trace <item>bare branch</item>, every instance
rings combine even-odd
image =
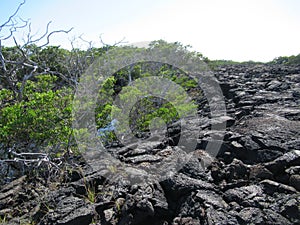
[[[59,161],[58,163],[54,163],[50,158],[48,154],[44,153],[25,153],[27,152],[18,153],[10,149],[8,152],[15,157],[13,158],[15,159],[8,159],[0,160],[0,163],[6,163],[11,164],[18,163],[20,162],[29,167],[29,166],[36,165],[37,168],[41,166],[47,166],[49,170],[50,169],[54,167],[54,168],[59,170],[59,166],[62,162],[61,163],[61,159],[57,158],[55,159]]]
[[[0,59],[3,69],[6,74],[7,71],[4,57],[2,53],[2,48],[1,39],[0,41]]]
[[[30,40],[34,37],[31,36],[31,24],[29,24],[29,28],[28,39],[26,43],[25,42],[24,46],[29,45],[33,43],[35,43],[41,40],[46,37],[46,36],[49,32],[49,27],[52,22],[53,21],[49,21],[46,26],[46,30],[43,35],[42,35],[38,38],[34,40]]]
[[[102,38],[102,34],[99,35],[101,36],[99,36],[101,44],[105,47],[114,47],[119,45],[122,44],[128,43],[127,41],[123,41],[127,38],[123,37],[120,41],[113,43],[115,44],[110,45],[112,44],[108,44],[104,42]]]
[[[13,33],[17,31],[19,29],[25,28],[28,24],[29,20],[26,21],[26,20],[21,19],[23,23],[22,25],[18,26],[17,27],[17,23],[11,24],[10,26],[11,28],[9,30],[10,34],[7,36],[3,38],[2,39],[2,40],[6,40],[12,37]]]
[[[92,41],[88,41],[82,38],[83,34],[82,33],[79,37],[79,39],[88,44],[88,49],[92,48]]]
[[[21,6],[25,4],[26,0],[23,0],[23,2],[19,4],[19,5],[16,10],[8,19],[8,20],[1,25],[0,26],[0,31],[1,31],[3,27],[7,26],[12,20],[16,14],[17,14],[21,7]]]
[[[47,42],[44,44],[38,47],[40,47],[40,48],[44,47],[48,45],[50,41],[50,37],[54,34],[57,33],[64,33],[68,34],[69,32],[73,30],[73,28],[70,28],[70,29],[66,31],[64,30],[58,30],[50,32],[47,36]]]
[[[0,32],[5,28],[9,29],[9,34],[5,37],[0,37],[2,40],[6,40],[10,38],[17,29],[23,28],[27,26],[27,21],[23,20],[24,19],[19,18],[23,23],[23,25],[17,26],[18,22],[13,20],[15,19],[14,18],[19,11],[22,5],[24,5],[26,1],[24,0],[23,1],[23,2],[19,4],[19,5],[14,13],[8,18],[6,22],[5,22],[1,25],[0,26]]]

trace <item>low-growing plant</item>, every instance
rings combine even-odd
[[[93,203],[97,202],[96,201],[97,196],[96,189],[97,189],[95,184],[92,184],[88,181],[87,180],[82,169],[83,168],[79,168],[79,174],[81,175],[83,182],[84,187],[86,192],[85,199],[90,202]]]
[[[96,187],[93,185],[86,185],[87,194],[87,198],[91,203],[95,203],[96,201],[97,194],[96,193],[96,189],[95,191]]]
[[[141,90],[145,89],[145,81],[138,78],[160,77],[160,79],[167,80],[174,83],[187,92],[193,91],[193,98],[201,97],[202,94],[198,86],[197,79],[190,77],[181,70],[170,65],[156,62],[140,62],[123,68],[118,71],[111,77],[104,81],[99,93],[96,110],[95,109],[96,124],[98,129],[107,127],[111,122],[115,118],[111,118],[111,115],[119,115],[119,121],[126,121],[126,116],[121,109],[122,107],[115,104],[114,103],[115,98],[118,97],[124,105],[128,104],[137,97],[142,96],[146,96],[136,101],[130,112],[129,119],[129,123],[131,131],[128,131],[128,127],[117,126],[119,134],[123,133],[125,137],[127,132],[133,132],[136,136],[137,134],[149,131],[149,126],[152,120],[156,118],[161,118],[165,125],[176,121],[187,113],[196,108],[196,106],[193,101],[185,103],[183,95],[175,94],[172,88],[169,90],[167,86],[165,91],[166,99],[169,95],[173,101],[172,103],[165,100],[154,96],[149,96]],[[117,138],[113,130],[106,137],[105,143],[115,141]],[[129,84],[134,81],[134,86]],[[176,103],[176,107],[172,104]]]
[[[72,132],[71,127],[71,112],[72,108],[71,104],[73,91],[69,88],[56,89],[55,82],[58,77],[47,75],[41,75],[32,80],[28,81],[23,94],[23,99],[19,101],[13,98],[11,90],[5,89],[0,90],[0,100],[1,104],[0,113],[0,141],[9,147],[17,143],[22,143],[25,145],[36,146],[36,148],[43,146],[55,145],[58,144],[68,146],[70,140],[69,138]]]
[[[1,216],[0,217],[0,224],[6,224],[8,222],[6,213],[5,215]]]

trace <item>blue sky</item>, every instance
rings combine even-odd
[[[25,5],[21,9],[18,15],[24,19],[31,19],[33,33],[42,33],[48,21],[52,20],[51,29],[66,29],[74,27],[73,31],[68,35],[60,34],[51,39],[53,45],[60,45],[66,48],[70,48],[70,41],[82,34],[85,39],[93,42],[94,46],[100,46],[99,35],[102,34],[103,40],[107,43],[113,43],[125,37],[126,42],[132,43],[162,39],[170,42],[177,41],[190,46],[212,59],[228,59],[240,61],[250,60],[261,61],[269,61],[278,56],[300,54],[300,1],[296,0],[84,0],[53,0],[49,1],[35,0],[27,0]],[[21,0],[0,0],[0,24],[15,10]],[[20,41],[25,33],[21,32],[16,36]]]

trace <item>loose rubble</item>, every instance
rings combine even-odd
[[[76,169],[70,173],[68,179],[62,179],[61,183],[51,184],[24,176],[0,188],[0,221],[4,224],[40,224],[67,225],[78,224],[82,225],[97,224],[175,225],[244,224],[262,224],[277,225],[300,224],[300,84],[300,67],[257,64],[249,65],[233,65],[221,67],[214,72],[219,81],[224,95],[228,114],[202,124],[196,150],[190,161],[177,172],[163,180],[149,180],[145,183],[141,182],[134,184],[124,178],[109,179],[102,170],[94,171],[85,164],[82,174]],[[136,176],[142,175],[139,169],[158,163],[173,154],[175,146],[170,145],[177,133],[176,126],[170,129],[174,134],[161,141],[153,140],[145,143],[128,146],[115,146],[108,150],[115,157],[135,167]],[[205,147],[208,142],[219,135],[217,131],[210,130],[209,123],[226,123],[227,127],[216,159],[205,153]],[[197,128],[193,122],[190,127],[191,132]],[[203,108],[201,114],[207,114]]]

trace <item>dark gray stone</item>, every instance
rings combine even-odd
[[[274,173],[279,173],[277,172],[283,171],[288,167],[295,166],[300,164],[300,150],[294,150],[284,154],[284,155],[276,159],[275,160],[265,164],[266,169],[267,168]]]
[[[73,225],[71,224],[77,225],[75,224],[82,225],[89,225],[91,222],[94,214],[92,206],[88,205],[85,201],[79,198],[75,197],[68,197],[59,202],[59,203],[56,208],[53,212],[49,213],[48,217],[49,221],[52,221],[52,224],[59,225]]]
[[[256,185],[249,185],[251,186],[246,186],[230,189],[224,192],[224,198],[228,203],[231,202],[236,202],[241,205],[246,206],[258,207],[260,201],[262,201],[265,197],[264,191],[263,190],[260,186]]]
[[[300,175],[299,175],[293,174],[295,175],[291,175],[289,180],[289,184],[297,190],[300,191]]]
[[[290,186],[283,184],[270,180],[266,180],[268,179],[261,181],[260,184],[262,185],[265,192],[270,195],[274,194],[275,192],[284,193],[292,194],[297,192],[298,191],[294,188]]]
[[[259,165],[254,165],[250,167],[249,178],[250,179],[256,180],[271,179],[273,178],[273,174],[267,169],[262,165],[258,164]]]
[[[204,224],[213,225],[211,224],[228,225],[232,225],[239,224],[235,216],[225,210],[217,210],[210,208],[209,207],[206,211],[206,223]]]

